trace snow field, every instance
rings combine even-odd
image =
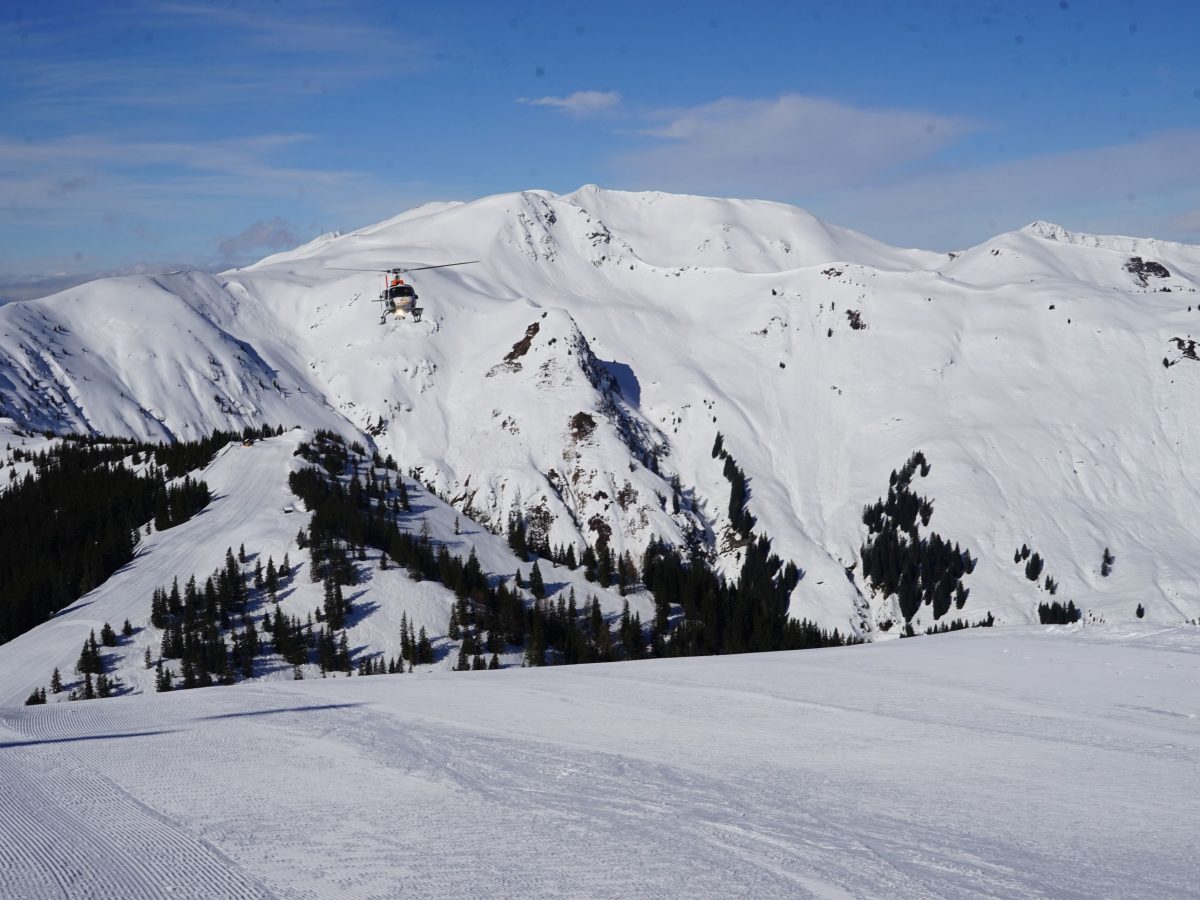
[[[0,893],[33,897],[69,895],[50,872],[76,872],[81,843],[94,880],[116,896],[151,895],[165,884],[187,897],[219,867],[230,894],[301,897],[444,896],[607,896],[1178,897],[1195,892],[1192,840],[1200,812],[1185,789],[1200,773],[1196,691],[1200,677],[1200,632],[1194,626],[1003,629],[833,650],[531,670],[266,683],[148,697],[0,711],[9,841],[0,859]],[[153,870],[120,863],[150,835],[192,850],[160,854]],[[73,816],[90,810],[99,817],[105,853],[67,835],[84,833]],[[64,767],[93,786],[74,802]]]

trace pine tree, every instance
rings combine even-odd
[[[416,644],[416,650],[417,662],[421,664],[432,664],[434,661],[431,643],[426,633],[424,626],[422,626]]]
[[[133,627],[128,617],[124,622],[122,629],[122,633],[125,637],[129,637],[133,635],[134,631]]]
[[[401,656],[403,659],[411,661],[413,658],[413,643],[409,633],[409,627],[406,613],[402,612],[400,627],[400,636]]]
[[[61,693],[63,686],[60,672],[58,668],[56,667],[53,672],[50,682],[50,690],[55,694]]]
[[[278,573],[275,567],[272,557],[269,557],[264,580],[264,585],[269,595],[273,598],[277,592],[278,588]]]
[[[596,555],[598,562],[596,573],[596,581],[603,586],[609,586],[612,582],[615,567],[613,553],[606,541],[602,541],[597,544]]]
[[[160,658],[156,666],[155,687],[157,692],[165,692],[171,690],[171,674],[169,670],[165,669]]]
[[[539,600],[544,599],[546,595],[546,591],[541,571],[537,561],[535,560],[531,569],[529,581],[529,589],[534,598]]]
[[[546,643],[541,616],[533,616],[526,642],[526,647],[524,659],[524,665],[532,667],[539,667],[545,665]]]
[[[167,602],[166,597],[161,588],[156,588],[152,595],[151,614],[150,621],[152,626],[160,629],[165,627],[167,623]]]
[[[198,685],[198,680],[196,670],[190,658],[185,657],[181,664],[181,685],[182,689],[195,689]]]

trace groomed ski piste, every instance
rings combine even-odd
[[[830,650],[570,667],[277,682],[0,711],[0,895],[7,897],[631,897],[1184,897],[1198,894],[1194,842],[1200,823],[1194,788],[1200,777],[1200,628],[1137,625],[998,628]]]

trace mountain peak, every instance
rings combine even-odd
[[[1076,235],[1060,225],[1042,220],[1037,220],[1019,230],[1023,233],[1049,240],[1068,242],[1075,242]]]
[[[1041,220],[1037,220],[1020,229],[1016,233],[1062,244],[1134,254],[1152,256],[1165,251],[1184,251],[1192,255],[1195,251],[1195,247],[1191,245],[1161,240],[1156,238],[1106,234],[1097,234],[1070,230],[1060,225]]]

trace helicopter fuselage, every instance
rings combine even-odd
[[[385,288],[379,299],[384,305],[384,318],[390,312],[398,319],[404,319],[411,315],[414,321],[420,321],[422,309],[416,306],[418,297],[412,285],[402,283],[397,285],[391,285]]]

